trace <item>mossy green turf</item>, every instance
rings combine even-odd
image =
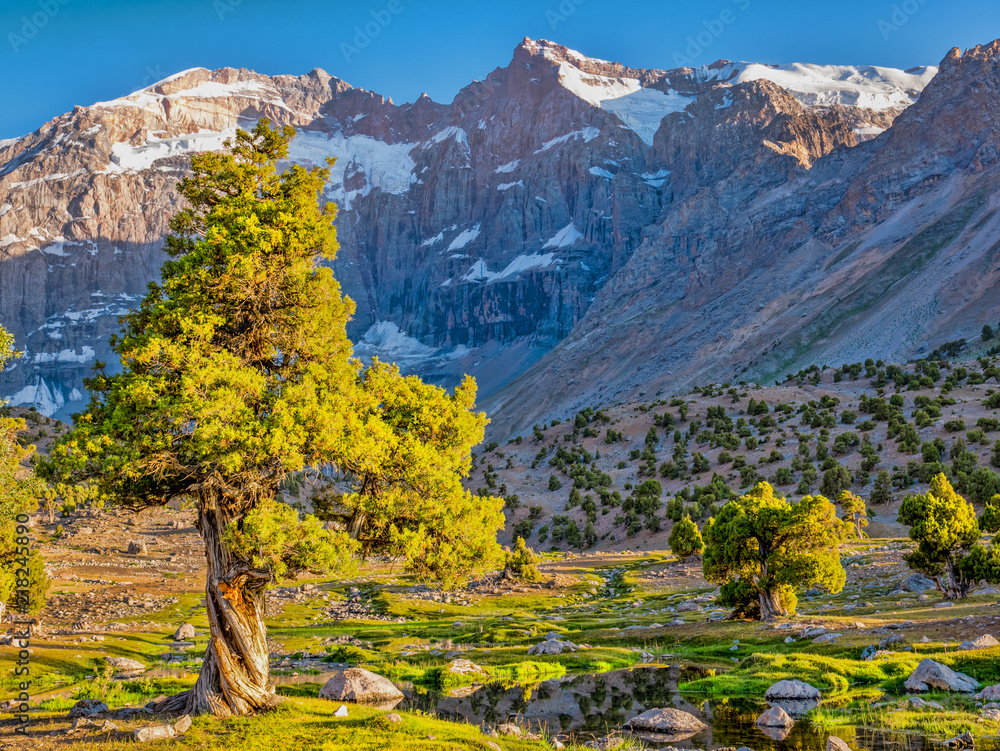
[[[820,604],[846,605],[846,594],[802,603],[807,621],[844,634],[831,644],[813,644],[806,640],[785,643],[786,636],[799,630],[776,630],[756,622],[705,620],[705,613],[651,613],[713,590],[696,582],[658,581],[648,572],[672,560],[664,553],[609,559],[572,558],[556,562],[565,587],[478,596],[468,605],[408,599],[412,579],[386,576],[373,602],[376,610],[407,621],[317,621],[322,603],[294,603],[269,620],[269,638],[283,645],[283,653],[324,654],[328,663],[358,664],[390,678],[413,682],[418,691],[435,691],[474,682],[444,674],[451,643],[471,645],[461,654],[486,668],[490,681],[533,683],[567,674],[601,672],[638,665],[651,654],[660,662],[699,670],[680,687],[691,702],[728,697],[762,698],[767,687],[780,679],[803,679],[824,691],[824,705],[814,713],[817,723],[863,725],[937,733],[968,725],[974,706],[967,698],[946,696],[947,713],[901,711],[903,682],[923,657],[931,657],[986,684],[1000,682],[1000,648],[956,652],[953,637],[944,641],[933,630],[943,622],[984,614],[989,597],[972,597],[943,612],[930,601],[898,606],[896,596],[869,594],[870,607],[858,600],[850,613],[821,611]],[[64,712],[77,696],[86,696],[105,655],[128,657],[159,668],[163,654],[173,650],[170,630],[153,633],[108,633],[103,642],[85,641],[86,637],[57,637],[35,643],[32,658],[33,697],[50,713]],[[382,748],[362,722],[371,712],[358,708],[347,723],[334,720],[330,703],[315,702],[321,678],[314,682],[279,686],[279,692],[291,698],[277,715],[218,723],[200,718],[185,748],[210,748],[214,734],[225,733],[237,749],[264,748],[271,727],[302,725],[331,737],[301,748]],[[859,620],[870,630],[893,622],[914,621],[907,634],[918,633],[923,623],[932,639],[873,662],[862,661],[861,652],[879,638],[849,627]],[[410,714],[403,728],[439,738],[411,748],[450,748],[447,743],[465,743],[475,729]],[[192,673],[129,683],[114,701],[138,705],[157,695],[174,693],[195,681]],[[199,594],[192,593],[164,610],[143,617],[165,623],[192,622],[202,634],[207,628]],[[528,649],[550,632],[586,648],[557,655],[528,655]],[[850,544],[845,559],[862,565],[869,550],[902,541],[865,541]],[[373,587],[372,581],[321,585],[333,599],[342,599],[350,586]],[[326,639],[341,636],[357,637],[363,644],[324,645]],[[0,685],[0,698],[14,696],[12,676],[7,674]],[[203,654],[208,638],[201,634],[188,654],[193,658]],[[996,735],[995,723],[977,722],[978,734]],[[652,626],[682,617],[684,625]],[[871,705],[889,701],[884,711]],[[539,748],[507,744],[505,748]],[[296,668],[303,675],[318,671]]]
[[[198,717],[185,736],[170,740],[169,748],[190,751],[225,748],[229,751],[274,751],[278,749],[296,749],[300,751],[392,751],[396,749],[411,751],[459,751],[474,750],[489,751],[488,739],[476,725],[439,720],[416,712],[401,712],[402,723],[384,729],[369,721],[385,712],[361,706],[351,706],[348,718],[334,718],[330,701],[305,698],[287,698],[275,711],[255,717],[235,718],[220,721],[210,717]],[[47,747],[43,738],[32,748],[99,751],[137,746],[120,740],[111,740],[96,733],[85,739],[54,741]],[[505,737],[502,747],[509,751],[541,751],[552,748],[545,742]],[[45,733],[52,716],[42,715],[34,719],[34,732]]]

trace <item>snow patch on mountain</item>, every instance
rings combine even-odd
[[[111,148],[111,160],[103,172],[107,174],[142,171],[151,168],[156,161],[197,152],[222,150],[225,140],[235,137],[236,129],[232,128],[221,132],[211,131],[200,131],[195,133],[163,138],[149,135],[143,145],[133,146],[126,142],[113,144]]]
[[[572,222],[560,230],[557,234],[543,245],[543,249],[554,248],[562,248],[570,246],[584,239],[582,234],[578,230]]]
[[[556,262],[554,253],[538,254],[521,255],[514,259],[501,272],[491,272],[483,259],[476,261],[465,275],[460,278],[464,281],[479,282],[491,282],[509,279],[517,276],[521,273],[532,269],[548,267]]]
[[[331,198],[340,202],[343,209],[349,209],[353,200],[359,196],[366,196],[374,189],[398,195],[404,195],[416,180],[416,165],[410,153],[420,144],[406,142],[390,144],[366,135],[354,135],[346,137],[340,132],[329,134],[313,131],[300,131],[290,144],[289,159],[294,162],[309,165],[325,166],[325,160],[329,157],[335,157],[337,161],[331,169],[330,184],[327,193]],[[366,179],[362,187],[349,190],[345,188],[345,176],[349,172],[352,176],[361,171]]]
[[[446,251],[454,251],[465,247],[479,236],[481,225],[477,223],[474,227],[462,231],[459,235],[454,238],[448,247]]]
[[[33,357],[32,362],[37,364],[58,362],[63,363],[84,363],[96,359],[96,352],[92,347],[84,345],[82,348],[82,352],[78,354],[74,349],[64,349],[58,352],[50,352],[36,353]]]
[[[667,114],[683,111],[696,97],[672,91],[666,92],[642,86],[638,79],[621,77],[615,78],[587,73],[567,62],[562,62],[559,67],[559,75],[562,85],[574,94],[595,106],[613,113],[630,129],[634,131],[648,146],[652,145],[654,135],[658,129],[662,120]]]
[[[787,90],[801,103],[808,106],[825,106],[840,105],[879,110],[906,108],[915,102],[920,93],[938,72],[936,66],[923,66],[906,70],[873,66],[820,65],[797,63],[782,65],[768,65],[757,63],[735,62],[716,68],[701,67],[694,74],[700,79],[726,81],[734,84],[763,79],[768,80]]]
[[[597,127],[588,126],[588,127],[557,137],[546,142],[538,149],[533,153],[540,154],[560,144],[567,142],[576,138],[582,138],[585,142],[589,142],[600,136],[600,131]]]

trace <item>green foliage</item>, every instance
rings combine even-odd
[[[829,497],[836,497],[841,493],[851,487],[852,479],[850,471],[845,467],[841,465],[836,465],[824,473],[823,480],[821,486],[821,493]]]
[[[934,579],[948,599],[964,598],[976,580],[999,581],[1000,575],[995,566],[996,554],[993,548],[987,549],[979,543],[981,532],[973,507],[956,492],[944,474],[939,474],[932,479],[930,489],[924,494],[907,496],[901,505],[898,517],[898,522],[910,526],[909,537],[917,543],[917,549],[904,557],[910,568]]]
[[[863,529],[868,526],[867,509],[864,499],[852,493],[848,490],[844,490],[837,497],[837,501],[844,513],[843,519],[853,530],[856,537],[863,538],[867,536]]]
[[[43,468],[47,478],[71,484],[88,482],[100,498],[136,509],[190,498],[196,502],[203,532],[214,528],[212,544],[234,544],[240,555],[230,563],[254,568],[255,577],[271,578],[344,560],[352,550],[345,535],[322,535],[316,521],[299,520],[271,505],[290,473],[331,468],[341,484],[334,504],[366,550],[406,558],[410,571],[451,585],[473,571],[492,567],[502,558],[494,535],[503,523],[500,498],[471,496],[460,484],[471,468],[471,447],[482,441],[486,417],[472,412],[476,386],[468,377],[451,395],[375,360],[367,370],[353,357],[345,326],[355,307],[342,293],[327,263],[336,255],[335,205],[320,201],[330,169],[291,165],[279,174],[294,129],[273,130],[265,119],[250,132],[239,131],[224,151],[193,156],[192,175],[178,185],[188,206],[171,219],[161,283],[152,285],[139,307],[123,318],[123,333],[112,342],[124,369],[117,375],[98,372],[87,384],[93,397],[72,431],[58,442]]]
[[[704,545],[702,537],[695,522],[691,519],[690,515],[684,515],[681,520],[675,523],[668,539],[668,543],[673,554],[682,559],[694,555],[703,553]]]
[[[844,537],[844,526],[837,518],[833,503],[821,496],[806,496],[794,505],[775,493],[769,484],[761,482],[748,493],[726,504],[717,518],[708,520],[703,531],[705,544],[704,571],[706,578],[723,586],[723,594],[728,603],[744,615],[758,614],[765,619],[795,611],[790,596],[792,587],[822,586],[832,592],[839,592],[847,579],[840,561],[840,545]]]
[[[515,540],[513,550],[506,554],[505,572],[510,576],[523,581],[532,582],[540,581],[542,577],[537,565],[537,559],[533,551],[527,547],[523,538],[517,536]]]
[[[877,474],[871,495],[870,500],[873,505],[881,505],[892,501],[892,484],[891,477],[888,471],[882,470]]]

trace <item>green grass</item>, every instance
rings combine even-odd
[[[386,749],[405,749],[412,751],[490,751],[489,740],[476,725],[440,720],[417,712],[399,712],[403,722],[395,726],[372,720],[385,715],[384,711],[350,704],[348,718],[337,718],[332,715],[338,704],[323,700],[297,697],[287,699],[275,711],[253,717],[233,718],[221,721],[211,717],[198,717],[185,736],[169,741],[169,748],[186,751],[204,751],[224,748],[230,751],[274,751],[278,749],[295,749],[299,751],[382,751]],[[62,738],[50,740],[38,736],[32,750],[89,751],[115,751],[127,746],[121,741],[95,735],[85,739]],[[501,740],[504,751],[543,751],[552,747],[546,742],[507,737]],[[37,734],[69,726],[63,716],[42,715],[35,719],[34,729]],[[0,742],[9,741],[17,743],[11,728],[3,726],[0,730]],[[146,748],[129,743],[128,748]]]

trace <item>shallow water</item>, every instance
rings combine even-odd
[[[684,738],[637,734],[651,748],[709,749],[746,746],[757,751],[824,751],[829,732],[815,727],[805,720],[799,720],[787,734],[761,730],[753,722],[768,705],[763,699],[739,697],[711,698],[679,691],[677,682],[691,679],[678,667],[648,667],[553,679],[532,686],[496,683],[457,690],[448,695],[402,686],[408,698],[404,707],[423,710],[447,719],[468,721],[474,724],[493,724],[516,719],[519,723],[551,734],[562,733],[584,740],[607,735],[648,709],[672,707],[689,712],[703,721],[709,728]],[[840,726],[833,733],[860,751],[941,751],[940,742],[920,735]],[[1000,751],[1000,744],[977,739],[977,751]],[[809,707],[788,707],[802,711]]]

